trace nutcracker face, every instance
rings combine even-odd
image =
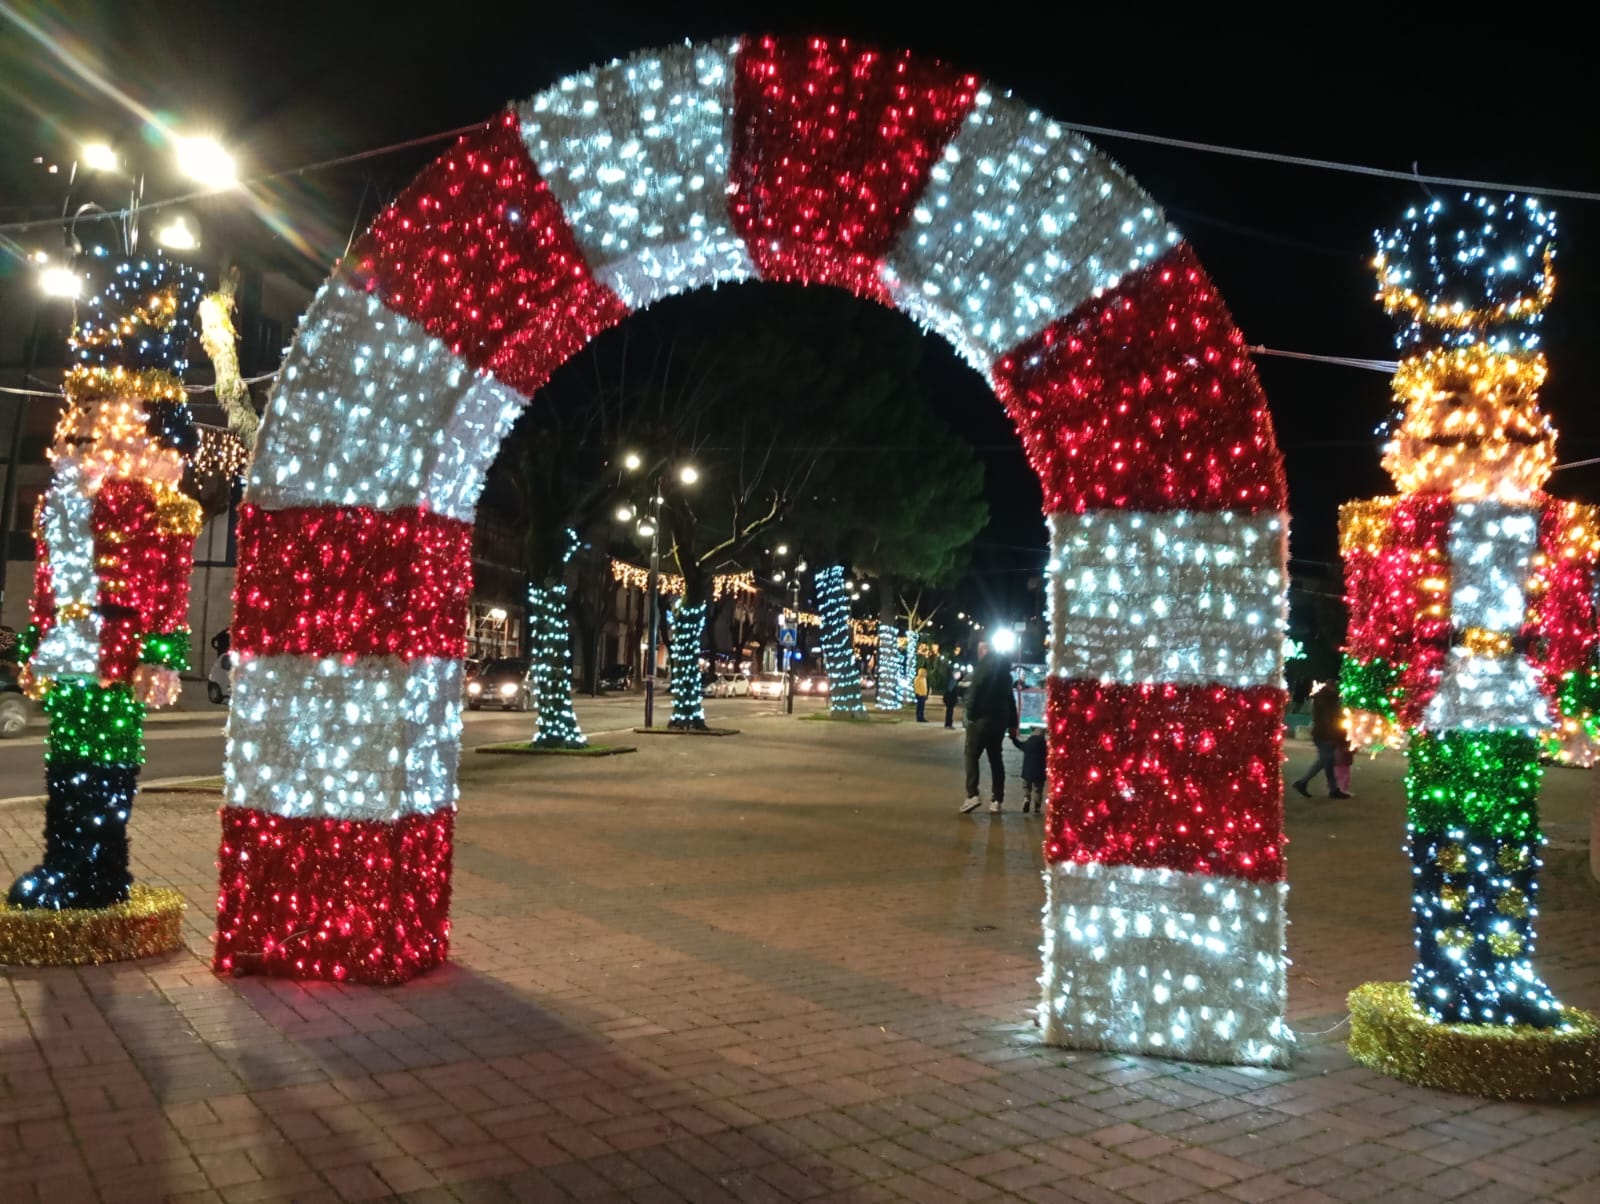
[[[1436,351],[1402,363],[1394,388],[1404,403],[1403,418],[1385,450],[1383,464],[1402,493],[1432,492],[1449,494],[1458,501],[1489,499],[1514,503],[1532,500],[1548,479],[1555,459],[1555,431],[1537,404],[1537,391],[1545,376],[1543,357],[1510,356],[1482,348]]]
[[[96,491],[106,477],[140,478],[174,488],[182,480],[184,465],[181,455],[156,443],[147,434],[149,410],[147,404],[131,398],[102,398],[67,406],[58,423],[51,452],[52,460],[76,463],[82,468],[90,491]]]

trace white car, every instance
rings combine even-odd
[[[231,696],[234,665],[234,657],[231,651],[217,657],[208,675],[207,686],[208,700],[215,705],[222,705],[228,702]]]
[[[751,684],[750,679],[742,674],[718,674],[711,692],[712,697],[744,697],[749,695],[751,691]]]
[[[783,698],[784,684],[784,676],[780,673],[763,673],[751,680],[748,686],[748,695],[753,698],[778,699]]]

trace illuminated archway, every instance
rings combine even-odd
[[[668,294],[727,281],[785,280],[838,286],[903,311],[953,343],[1009,408],[1040,478],[1052,533],[1050,764],[1042,1021],[1051,1042],[1256,1064],[1285,1059],[1280,743],[1286,489],[1264,399],[1229,313],[1188,248],[1134,181],[1081,138],[991,86],[935,61],[825,40],[760,37],[654,51],[568,78],[459,141],[386,210],[317,295],[289,353],[262,430],[240,526],[234,645],[241,655],[230,733],[216,958],[218,969],[373,982],[400,982],[445,958],[473,507],[486,470],[527,397],[596,333]]]

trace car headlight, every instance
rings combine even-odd
[[[515,694],[518,688],[515,682],[505,682],[499,688],[499,693],[504,697],[509,697]]]
[[[829,684],[826,680],[817,682],[817,687],[818,691],[824,693],[828,692]]]
[[[467,690],[468,694],[475,697],[481,694],[482,690],[482,684],[476,681],[468,683]]]

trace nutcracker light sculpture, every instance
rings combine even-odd
[[[152,953],[177,944],[182,901],[177,892],[133,886],[128,861],[127,823],[143,758],[144,710],[174,702],[188,656],[187,601],[194,540],[202,519],[199,505],[179,491],[197,436],[180,378],[201,280],[193,270],[152,254],[120,262],[103,255],[89,258],[87,301],[80,306],[65,387],[67,402],[50,451],[54,477],[35,514],[38,556],[30,631],[23,642],[30,692],[42,700],[50,724],[46,752],[47,803],[43,862],[16,879],[0,912],[0,961],[43,963],[92,962]]]
[[[1352,994],[1351,1052],[1359,1060],[1411,1081],[1506,1097],[1563,1097],[1600,1087],[1600,1034],[1593,1017],[1561,1006],[1532,967],[1540,839],[1537,819],[1541,742],[1582,743],[1590,723],[1597,635],[1593,595],[1600,536],[1594,509],[1554,499],[1542,490],[1554,466],[1555,431],[1537,403],[1547,366],[1536,329],[1553,291],[1553,217],[1532,198],[1468,195],[1455,204],[1437,201],[1409,211],[1399,228],[1379,235],[1377,267],[1383,305],[1401,324],[1394,393],[1401,410],[1382,459],[1400,493],[1345,505],[1339,523],[1350,621],[1341,686],[1353,743],[1405,747],[1416,958],[1410,984],[1368,984]]]

